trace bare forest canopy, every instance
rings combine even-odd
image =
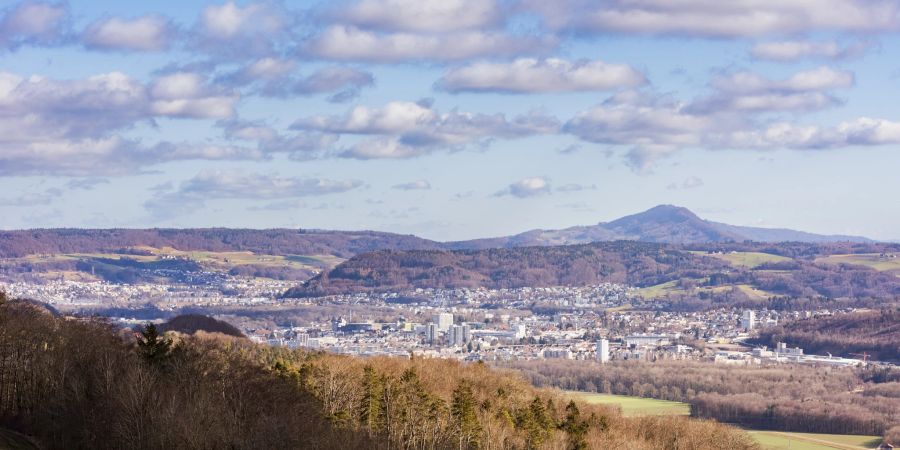
[[[900,362],[900,309],[887,309],[872,311],[840,314],[804,319],[781,324],[777,327],[763,330],[754,342],[764,345],[772,346],[777,342],[785,342],[794,346],[799,346],[813,354],[830,354],[856,358],[867,358],[880,361]]]
[[[361,358],[305,352],[252,344],[245,339],[209,335],[171,338],[148,326],[139,334],[117,330],[102,322],[66,320],[46,313],[30,304],[0,299],[0,429],[11,429],[32,437],[43,448],[141,449],[150,448],[233,448],[406,449],[625,448],[636,450],[679,448],[746,450],[758,448],[746,433],[726,425],[677,417],[625,418],[611,408],[565,401],[560,393],[532,388],[521,376],[482,365],[435,359]]]
[[[733,247],[745,251],[775,251],[780,244],[714,244],[685,247],[630,241],[617,241],[570,246],[448,251],[442,250],[378,251],[356,256],[288,291],[285,296],[300,297],[363,292],[381,292],[407,290],[417,288],[502,288],[588,285],[609,282],[645,287],[671,283],[671,292],[665,295],[675,306],[698,308],[719,304],[789,308],[801,304],[795,299],[809,299],[814,302],[830,299],[860,299],[875,303],[900,297],[900,277],[894,272],[856,264],[831,264],[816,257],[849,248],[860,250],[862,245],[884,250],[882,244],[785,244],[780,253],[784,255],[801,255],[795,259],[788,257],[775,261],[763,261],[756,265],[742,265],[729,260]],[[742,284],[765,294],[753,298],[738,288]]]
[[[510,367],[518,369],[536,386],[551,386],[564,389],[617,394],[686,402],[690,404],[692,416],[743,425],[751,428],[803,432],[842,434],[884,435],[887,442],[895,442],[900,436],[900,371],[880,368],[852,369],[796,365],[738,366],[685,361],[658,361],[653,364],[637,361],[620,361],[604,364],[579,361],[548,360],[510,363]]]

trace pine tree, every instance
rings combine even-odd
[[[461,382],[452,393],[451,408],[451,413],[458,437],[460,449],[473,448],[477,448],[480,435],[482,431],[476,411],[477,405],[471,386],[465,382]]]
[[[148,323],[141,332],[141,338],[138,339],[138,345],[140,353],[146,360],[152,364],[156,364],[162,361],[169,353],[172,347],[172,341],[160,335],[154,323]]]
[[[588,421],[581,420],[580,413],[574,401],[570,401],[566,408],[566,419],[560,424],[559,428],[567,433],[568,437],[568,449],[573,450],[586,450],[588,447],[585,438],[589,425]]]
[[[370,365],[366,365],[364,368],[362,392],[363,396],[360,408],[360,422],[372,433],[376,433],[380,431],[382,427],[382,398],[384,394],[383,382],[379,377],[374,368]]]

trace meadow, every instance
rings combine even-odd
[[[617,395],[569,391],[568,390],[567,394],[580,401],[590,404],[612,405],[619,406],[624,416],[675,415],[690,415],[690,405],[680,402],[669,401],[646,398]]]

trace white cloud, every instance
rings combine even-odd
[[[833,149],[860,146],[893,145],[900,144],[900,122],[864,117],[842,122],[835,126],[805,125],[787,122],[767,122],[739,111],[729,110],[687,108],[685,104],[666,98],[649,98],[633,93],[626,93],[578,114],[565,124],[564,130],[588,142],[628,147],[627,160],[635,170],[646,171],[659,159],[673,154],[685,148],[696,148],[713,150],[732,149],[765,150],[784,148],[802,150]]]
[[[178,72],[161,77],[154,82],[151,88],[152,100],[151,109],[155,114],[176,117],[207,118],[224,118],[231,117],[234,113],[234,104],[238,98],[236,94],[219,92],[207,83],[205,77],[196,73]]]
[[[383,63],[409,61],[448,61],[493,56],[513,56],[523,54],[543,54],[556,47],[557,43],[554,38],[547,36],[543,37],[515,36],[500,32],[462,31],[436,35],[407,33],[378,33],[344,25],[334,25],[325,29],[308,44],[306,51],[316,56],[328,59],[379,62]]]
[[[427,190],[431,189],[431,185],[428,181],[423,179],[419,179],[411,182],[398,184],[391,187],[394,189],[409,191],[412,190]]]
[[[82,35],[82,39],[87,47],[108,50],[155,51],[160,51],[168,49],[174,34],[174,28],[163,16],[149,15],[130,20],[117,17],[113,17],[95,22],[88,27]]]
[[[520,58],[508,63],[490,62],[478,62],[448,71],[438,83],[439,87],[450,92],[484,92],[529,93],[561,92],[605,90],[627,87],[635,87],[646,83],[646,78],[641,72],[626,64],[612,64],[597,60],[587,60],[571,61],[555,58],[540,59],[528,58]]]
[[[141,121],[148,121],[158,117],[190,117],[197,118],[226,117],[232,113],[237,96],[215,92],[201,77],[188,74],[177,74],[161,78],[149,87],[118,71],[75,80],[57,80],[36,76],[25,78],[9,73],[0,73],[0,145],[3,149],[0,159],[0,175],[31,173],[85,175],[94,170],[99,173],[118,174],[131,172],[142,166],[174,158],[258,158],[256,151],[238,148],[203,146],[180,144],[177,152],[172,151],[172,144],[149,146],[115,135]]]
[[[45,45],[57,43],[64,39],[68,29],[65,25],[69,15],[67,8],[64,4],[54,4],[37,1],[24,1],[5,10],[0,21],[0,47],[15,48],[24,44]]]
[[[506,188],[496,193],[495,196],[502,196],[509,195],[521,198],[525,198],[548,194],[551,190],[550,181],[543,177],[528,177],[511,184]]]
[[[848,88],[853,86],[855,79],[853,72],[835,70],[827,67],[818,68],[799,72],[783,80],[771,80],[750,72],[741,72],[715,77],[710,85],[717,91],[713,95],[696,100],[689,108],[694,111],[727,110],[742,111],[794,111],[815,110],[837,105],[842,101],[825,91]]]
[[[900,4],[892,0],[754,0],[744,1],[688,0],[673,1],[669,0],[559,0],[551,2],[540,0],[525,0],[525,7],[537,12],[551,28],[582,33],[618,33],[733,38],[774,35],[786,35],[819,31],[858,32],[894,31],[900,29]]]
[[[459,147],[496,138],[512,139],[537,134],[555,133],[560,128],[556,119],[536,112],[520,116],[509,120],[502,114],[491,115],[454,111],[444,113],[434,110],[431,106],[418,103],[397,101],[389,103],[380,109],[363,106],[356,106],[343,116],[315,116],[299,120],[291,126],[295,129],[340,134],[355,134],[377,136],[363,141],[344,152],[345,156],[365,159],[374,158],[409,158],[422,155],[441,148]]]
[[[495,0],[361,0],[357,3],[337,9],[333,14],[339,21],[361,27],[384,30],[435,33],[484,28],[496,25],[503,19],[502,9]]]
[[[191,33],[191,46],[195,49],[209,54],[218,60],[232,60],[243,61],[252,57],[273,57],[283,52],[286,47],[296,45],[295,38],[292,34],[292,28],[297,22],[297,15],[283,8],[281,4],[272,2],[257,2],[239,6],[233,0],[220,5],[210,5],[204,8]]]
[[[179,184],[175,190],[158,189],[154,196],[145,203],[144,207],[158,219],[162,219],[193,212],[205,206],[206,201],[220,199],[268,200],[294,199],[301,197],[324,195],[345,192],[361,186],[363,182],[356,180],[337,181],[319,178],[282,177],[272,174],[247,174],[237,171],[204,171],[192,178]]]
[[[804,59],[825,59],[836,60],[854,57],[862,54],[870,45],[862,42],[843,47],[835,41],[790,41],[781,41],[763,42],[755,44],[751,50],[751,55],[756,59],[786,62]]]

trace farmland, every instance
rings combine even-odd
[[[568,394],[578,400],[591,404],[615,405],[620,407],[624,416],[672,415],[690,415],[690,406],[686,403],[628,396],[570,391]]]
[[[875,448],[881,443],[881,439],[875,436],[844,435],[828,434],[800,433],[765,431],[749,431],[749,433],[761,446],[765,450],[854,450]]]

